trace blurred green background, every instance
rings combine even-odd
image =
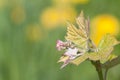
[[[100,27],[94,30],[93,26],[93,31],[94,35],[92,35],[93,38],[97,45],[97,43],[103,34],[108,32],[116,36],[117,39],[120,40],[120,25],[119,27],[120,19],[120,13],[119,9],[120,5],[120,0],[0,0],[0,80],[98,80],[98,77],[96,72],[94,66],[92,66],[90,62],[86,61],[81,64],[82,65],[77,66],[70,64],[60,71],[60,67],[62,65],[57,63],[57,62],[62,53],[57,51],[55,45],[56,47],[56,40],[60,39],[64,41],[64,37],[66,34],[66,21],[68,20],[74,23],[75,23],[75,19],[79,14],[81,10],[83,10],[86,16],[90,16],[91,23],[96,26]],[[110,70],[108,74],[108,80],[120,80],[120,65],[118,65]],[[119,55],[120,53],[120,47],[118,44],[115,48],[114,54]],[[92,29],[91,32],[92,34]],[[96,38],[94,37],[97,36]]]

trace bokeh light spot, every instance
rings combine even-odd
[[[0,0],[0,9],[4,8],[4,6],[6,6],[8,2],[5,0]]]
[[[86,4],[90,1],[88,0],[71,0],[72,3],[77,4]]]
[[[42,35],[41,32],[40,26],[37,24],[30,24],[32,25],[28,25],[26,31],[27,36],[28,40],[34,42],[38,42],[41,38]]]
[[[11,19],[13,23],[18,24],[22,24],[20,23],[24,22],[25,18],[26,18],[26,14],[24,8],[20,6],[18,6],[14,8],[13,9],[11,13]]]
[[[68,20],[73,21],[76,14],[76,11],[72,8],[49,8],[45,10],[42,14],[41,16],[40,14],[40,20],[44,26],[48,29],[51,29],[56,27],[57,26],[61,24],[66,24],[64,23]]]
[[[56,4],[68,4],[66,5],[71,4],[86,4],[90,1],[88,0],[54,0],[52,1]]]
[[[94,43],[98,44],[103,35],[106,35],[104,34],[109,33],[113,35],[117,35],[119,31],[119,22],[116,17],[113,16],[108,14],[105,14],[97,16],[96,17],[92,19],[91,24],[91,38],[96,42]]]

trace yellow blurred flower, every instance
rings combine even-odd
[[[53,0],[54,3],[58,5],[58,4],[62,5],[60,4],[64,5],[63,4],[69,5],[67,4],[85,4],[89,2],[89,0]]]
[[[11,20],[16,24],[20,24],[25,20],[26,14],[24,8],[20,6],[16,6],[15,9],[14,7],[11,13]]]
[[[86,4],[90,1],[88,0],[71,0],[71,3],[76,4]]]
[[[6,4],[7,6],[7,0],[0,0],[0,9],[4,7]]]
[[[53,0],[53,2],[55,5],[62,4],[62,5],[65,4],[70,4],[71,0]]]
[[[40,26],[37,24],[30,24],[32,25],[28,25],[26,31],[27,37],[29,41],[31,41],[36,42],[40,40],[42,35],[41,32]]]
[[[75,10],[72,8],[58,8],[50,7],[52,8],[47,8],[40,16],[40,20],[43,25],[48,29],[50,29],[54,28],[59,25],[62,24],[66,23],[64,22],[68,20],[73,21],[74,18],[76,14]]]
[[[98,43],[104,34],[105,35],[107,33],[109,33],[113,35],[117,35],[117,34],[119,31],[119,23],[117,19],[118,18],[116,18],[113,16],[108,14],[105,14],[97,16],[94,18],[93,19],[91,22],[91,37],[93,40],[93,42],[94,40],[97,45]]]

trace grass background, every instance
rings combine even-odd
[[[7,0],[0,0],[1,4],[0,9],[0,80],[98,80],[98,77],[96,72],[94,66],[92,66],[90,62],[86,61],[77,67],[74,65],[69,65],[63,69],[61,70],[59,69],[61,64],[58,64],[57,62],[61,54],[60,53],[62,52],[58,52],[55,47],[56,43],[56,40],[59,39],[64,40],[64,37],[66,33],[66,27],[61,27],[61,25],[56,26],[56,28],[50,30],[46,30],[39,20],[39,17],[42,12],[48,7],[52,6],[53,4],[54,3],[50,0]],[[89,3],[85,4],[78,4],[73,6],[78,14],[82,9],[91,18],[99,14],[106,13],[112,14],[118,18],[120,23],[120,12],[119,10],[120,0],[90,0]],[[16,5],[20,5],[21,6],[25,9],[26,15],[26,19],[20,24],[15,24],[11,19],[11,13],[12,9],[16,7]],[[29,26],[27,25],[32,24],[38,24],[39,22],[39,28],[41,29],[41,33],[43,33],[39,36],[42,37],[37,41],[30,41],[27,36],[26,34],[26,30]],[[118,65],[110,70],[108,74],[108,80],[120,80],[120,65]],[[120,54],[120,46],[116,46],[115,51],[116,49],[115,53]],[[118,40],[120,40],[120,34],[117,35]]]

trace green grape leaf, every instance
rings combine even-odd
[[[89,24],[85,23],[84,15],[82,11],[80,15],[76,20],[76,21],[79,27],[78,28],[76,27],[72,24],[68,23],[67,32],[67,36],[65,37],[66,39],[67,40],[72,42],[80,48],[82,49],[86,49],[87,47],[88,34],[87,30],[88,32],[87,27],[88,29],[88,25]]]
[[[98,54],[99,53],[93,52],[89,54],[89,59],[95,61],[100,60],[100,55]]]
[[[113,67],[119,64],[120,64],[120,55],[116,57],[115,57],[111,60],[108,61],[103,64],[102,65],[103,68],[108,69]]]
[[[117,41],[115,37],[109,34],[107,34],[104,36],[103,37],[99,43],[98,46],[98,48],[102,50],[103,49],[110,47],[114,47],[116,45],[120,43],[119,41]]]
[[[108,61],[114,60],[113,59],[117,58],[117,55],[116,55],[112,53],[110,56],[109,54]]]
[[[70,62],[76,65],[78,65],[83,62],[87,59],[88,59],[88,53],[84,53],[86,54],[80,56],[72,61]]]
[[[108,57],[109,57],[113,50],[113,47],[109,47],[111,48],[106,48],[98,52],[98,53],[100,56],[100,62],[102,63],[106,63],[104,62],[108,61]]]
[[[101,40],[98,46],[98,53],[100,57],[100,61],[101,63],[105,63],[108,59],[108,58],[113,50],[114,46],[120,43],[115,39],[116,38],[110,35],[111,34],[106,34]]]

